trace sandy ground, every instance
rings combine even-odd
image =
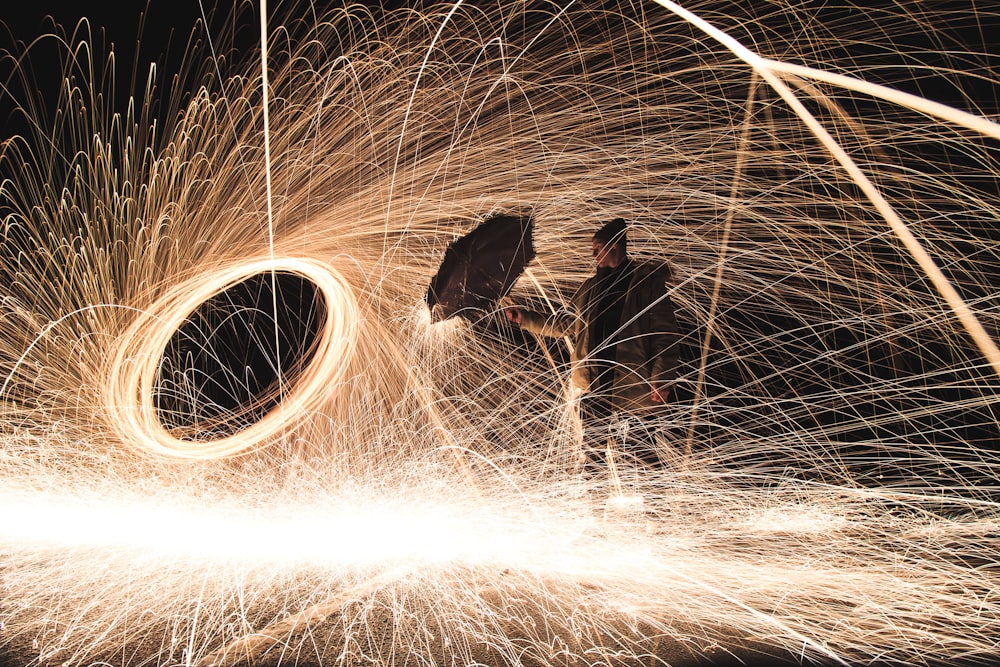
[[[393,641],[395,620],[388,614],[374,623],[369,618],[368,635],[345,644],[341,618],[330,618],[309,628],[308,632],[294,632],[255,648],[249,656],[243,647],[229,646],[232,650],[224,655],[216,653],[216,667],[292,667],[452,666],[479,665],[493,667],[540,667],[547,666],[580,667],[599,665],[627,667],[648,667],[668,665],[672,667],[757,666],[816,665],[763,644],[755,644],[734,638],[732,645],[697,646],[684,644],[665,638],[653,638],[642,644],[646,654],[636,658],[633,649],[617,654],[613,651],[600,655],[582,650],[582,655],[569,655],[565,649],[546,651],[533,642],[524,644],[524,651],[517,663],[485,644],[466,646],[459,653],[428,631],[427,642],[420,652],[402,651]],[[176,662],[158,663],[152,645],[123,647],[115,654],[68,660],[63,655],[42,660],[39,648],[32,646],[30,640],[20,638],[0,648],[0,667],[67,667],[79,665],[89,667],[172,667],[186,664]],[[512,635],[509,639],[516,646],[518,638]],[[208,663],[192,663],[201,667],[208,667]]]

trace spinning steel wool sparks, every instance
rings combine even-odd
[[[249,7],[230,17],[230,31],[196,29],[184,75],[164,94],[151,82],[126,110],[111,108],[90,49],[64,39],[65,82],[55,110],[31,102],[31,46],[6,54],[3,94],[27,129],[3,143],[0,333],[0,569],[0,655],[29,665],[416,664],[654,664],[762,650],[840,664],[985,662],[999,654],[997,467],[1000,167],[996,56],[958,41],[959,28],[997,25],[1000,17],[972,4],[941,17],[893,5],[867,13],[788,2],[760,14],[733,3],[453,3],[375,13],[358,5],[299,14],[259,7],[256,53],[237,48]],[[448,247],[486,218],[531,212],[534,258],[511,291],[516,300],[553,313],[592,270],[589,237],[607,219],[627,218],[631,253],[673,266],[671,293],[684,334],[681,379],[654,430],[664,467],[639,470],[615,455],[632,423],[617,417],[608,424],[609,471],[595,479],[578,473],[580,426],[562,341],[540,341],[511,329],[496,304],[469,317],[433,322],[424,297]],[[929,99],[918,92],[971,90],[984,95]]]

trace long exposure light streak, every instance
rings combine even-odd
[[[726,45],[769,83],[822,142],[867,196],[929,277],[966,328],[992,366],[996,374],[1000,377],[1000,349],[945,275],[878,189],[829,133],[806,108],[760,56],[747,49],[736,40],[669,0],[655,0],[660,4],[678,13]],[[1000,136],[1000,126],[981,119],[967,124],[986,131],[987,136]],[[923,109],[932,108],[935,112],[960,121],[966,120],[968,114],[946,114],[941,106],[913,105]],[[878,90],[868,86],[869,91]],[[890,100],[896,96],[886,95]]]
[[[264,1],[238,6],[220,30],[205,11],[174,87],[161,91],[155,73],[124,110],[115,108],[98,72],[112,60],[79,34],[49,35],[2,52],[3,101],[26,129],[0,146],[0,513],[0,662],[28,665],[224,665],[683,664],[763,654],[839,664],[978,664],[1000,658],[998,447],[1000,292],[1000,161],[997,56],[982,42],[1000,14],[971,3],[940,21],[923,3],[865,6],[799,2],[451,2],[383,12],[358,5],[271,13]],[[617,416],[607,423],[608,473],[585,477],[579,470],[581,430],[568,376],[566,343],[523,336],[497,309],[476,320],[432,321],[423,297],[448,245],[492,214],[527,211],[533,216],[536,255],[510,300],[553,312],[592,271],[589,239],[599,223],[626,216],[634,255],[669,264],[683,337],[681,376],[661,416],[649,423]],[[38,99],[30,67],[37,48],[51,42],[63,50],[63,81],[56,101]],[[637,428],[653,434],[664,466],[636,467],[624,449]],[[244,24],[257,33],[252,49],[240,41]]]
[[[250,448],[267,444],[300,414],[312,412],[329,400],[342,382],[355,347],[357,314],[354,295],[345,280],[334,270],[307,260],[288,258],[266,258],[218,270],[212,275],[200,275],[192,280],[181,282],[160,300],[152,305],[121,335],[121,346],[108,357],[106,400],[111,425],[123,442],[142,448],[151,453],[168,456],[213,458],[231,456]],[[154,401],[156,380],[169,340],[191,314],[212,296],[255,274],[269,273],[272,281],[277,271],[296,273],[311,281],[327,305],[328,314],[317,340],[315,355],[305,372],[297,378],[294,390],[263,418],[231,435],[214,438],[209,443],[175,436],[165,429]]]
[[[269,110],[269,87],[267,63],[268,50],[267,43],[267,7],[266,0],[259,0],[261,47],[260,51],[261,67],[261,86],[264,151],[264,167],[269,256],[273,258],[274,252],[273,193],[272,194]],[[273,306],[274,313],[275,357],[280,358],[279,348],[281,343],[280,326],[277,314],[278,308],[276,300]],[[271,278],[273,299],[278,299],[277,280],[275,271],[271,269]],[[283,375],[280,371],[277,373],[279,386],[284,382]]]

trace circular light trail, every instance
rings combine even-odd
[[[113,357],[106,388],[106,406],[111,424],[124,443],[162,456],[198,459],[229,457],[266,446],[278,435],[294,426],[298,417],[318,409],[343,379],[355,346],[358,315],[356,299],[347,281],[334,269],[312,259],[276,258],[242,263],[182,282],[156,303],[120,337],[120,344]],[[298,275],[314,284],[327,306],[326,318],[319,328],[312,358],[276,406],[256,422],[237,432],[217,438],[187,439],[164,427],[155,397],[158,373],[164,352],[172,338],[194,311],[211,298],[256,275],[272,271]]]

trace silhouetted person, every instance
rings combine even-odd
[[[677,376],[679,352],[677,328],[673,304],[667,293],[666,285],[672,274],[667,264],[635,261],[627,253],[627,224],[620,217],[599,228],[592,238],[592,249],[596,267],[595,275],[584,281],[573,296],[571,309],[551,316],[511,306],[505,310],[508,319],[524,329],[543,336],[558,337],[568,336],[574,342],[571,354],[573,387],[582,394],[581,413],[585,430],[585,444],[591,464],[601,463],[612,414],[625,413],[643,418],[654,417],[669,399],[672,385]],[[658,464],[655,446],[648,434],[645,438],[630,441],[631,454],[650,464]]]

